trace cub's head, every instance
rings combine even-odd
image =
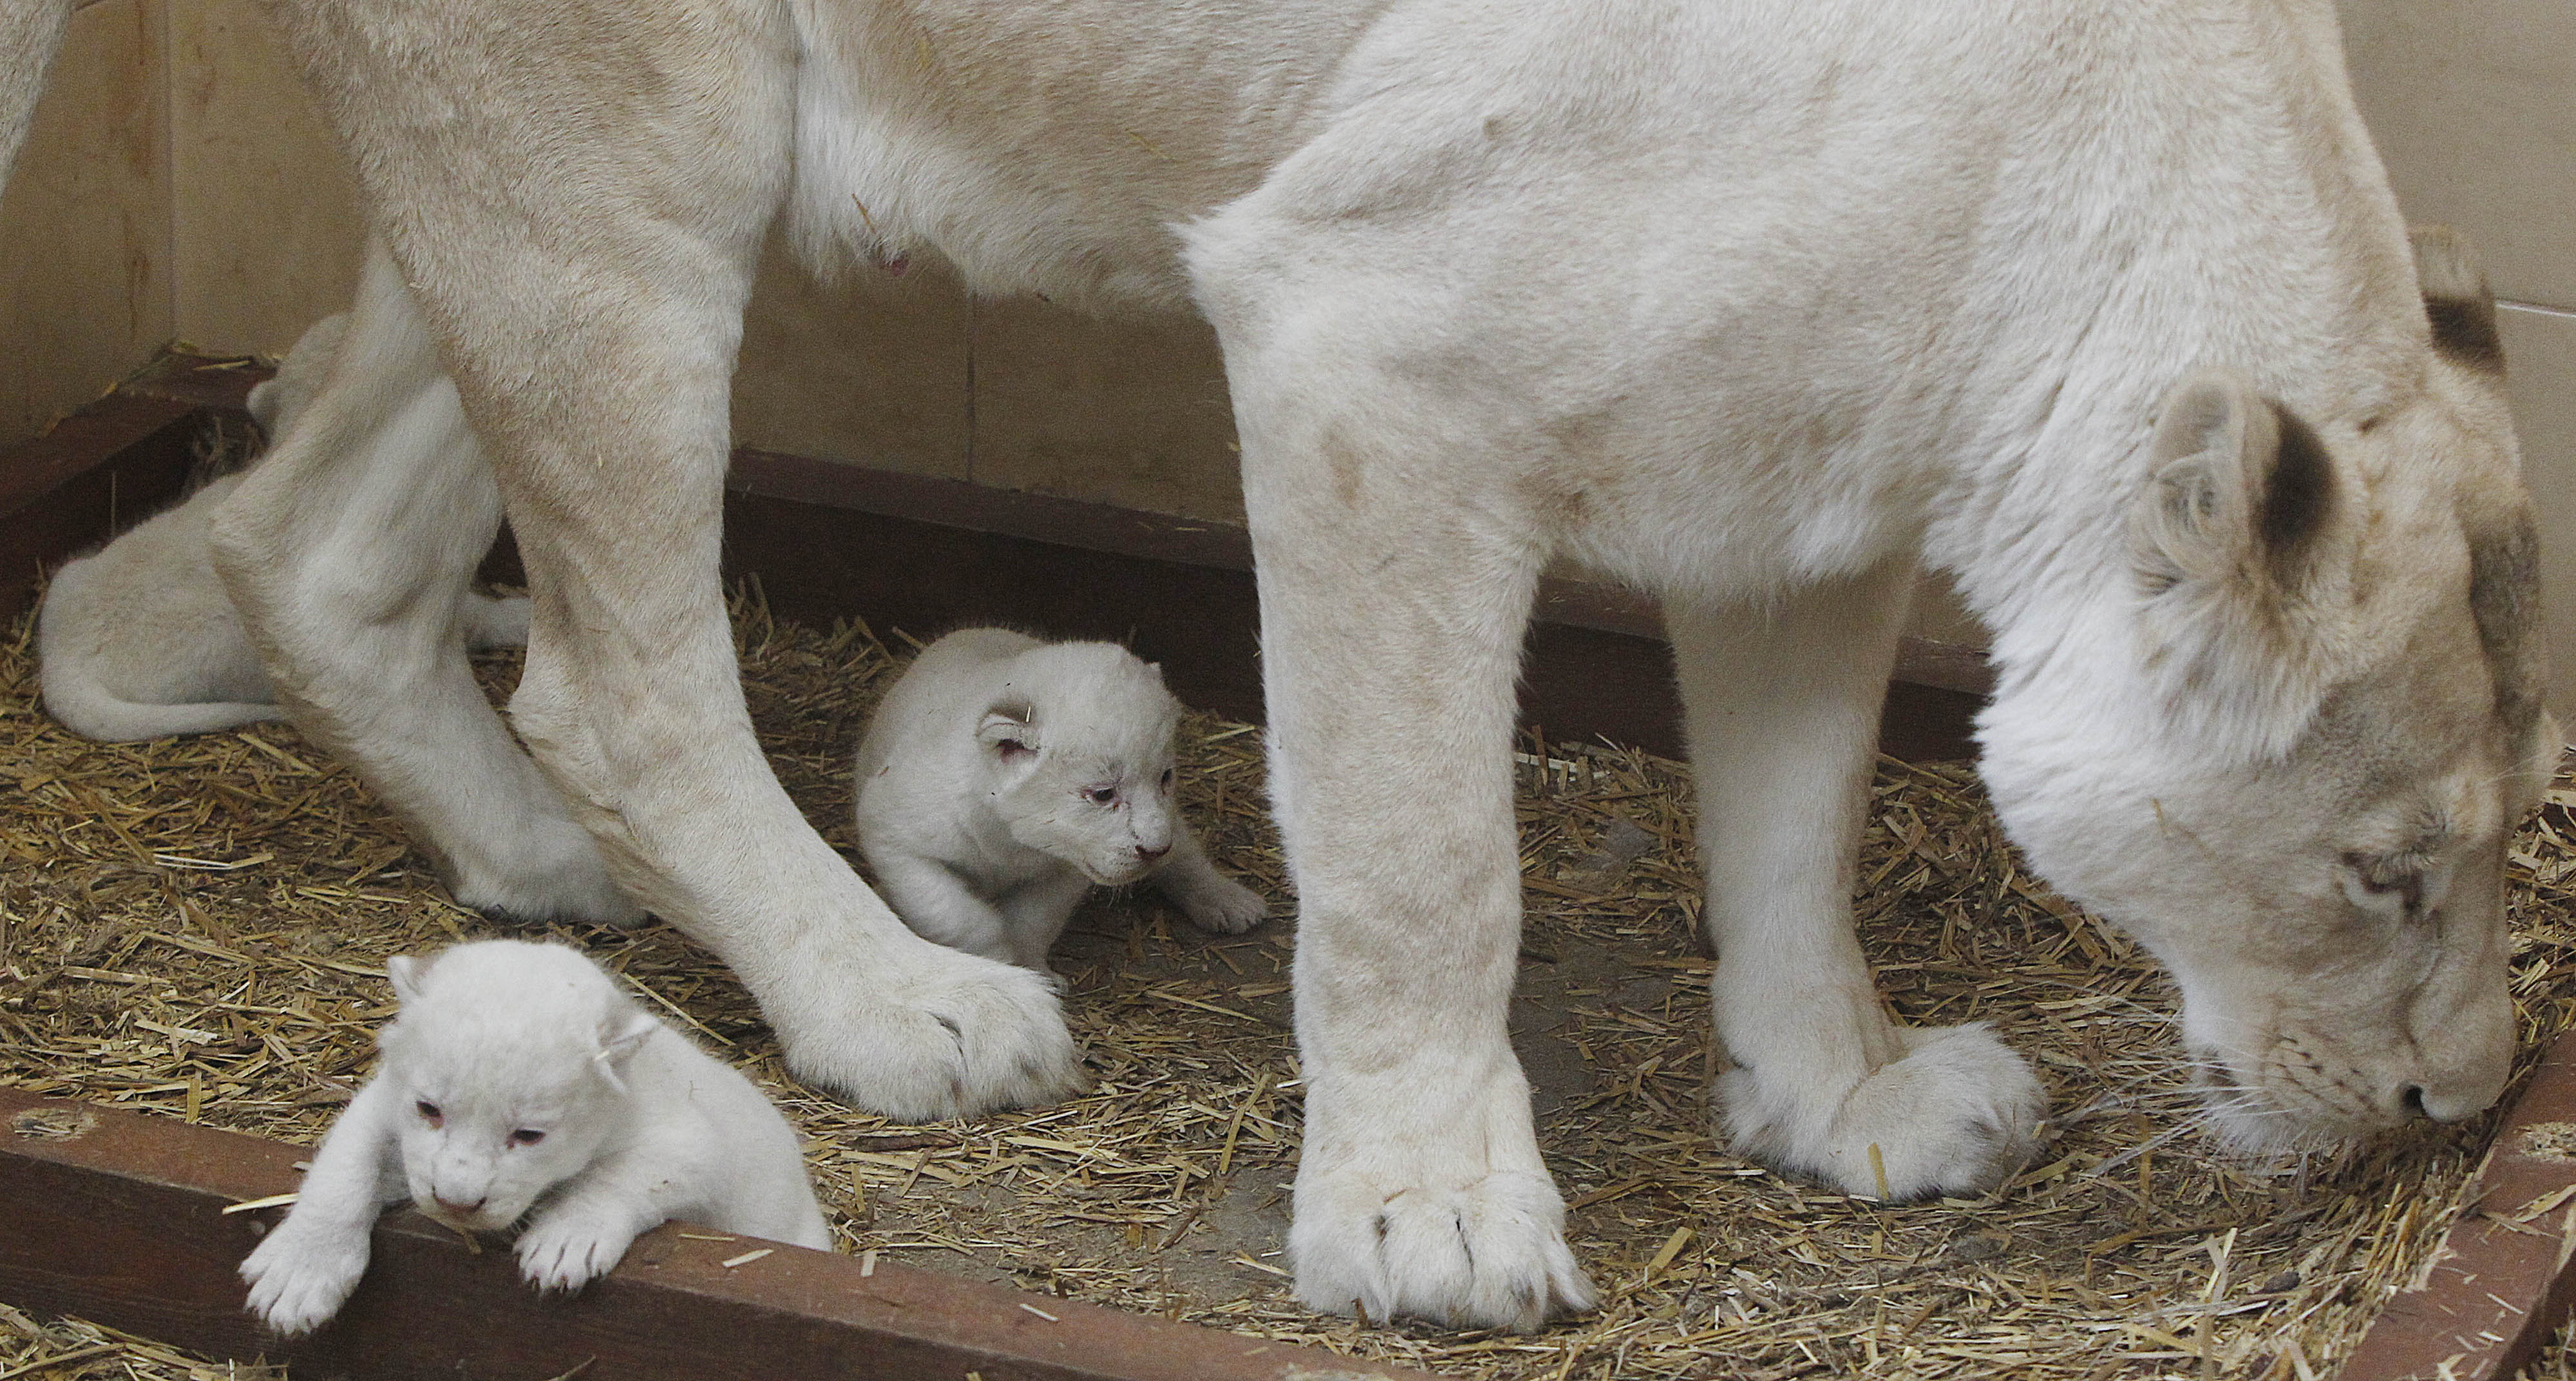
[[[2167,395],[2128,527],[2131,586],[2108,597],[2054,667],[2014,666],[1983,726],[1987,775],[2005,823],[2049,881],[2136,937],[2175,973],[2184,999],[2183,1034],[2221,1131],[2252,1150],[2319,1146],[2424,1116],[2449,1121],[2480,1112],[2501,1093],[2515,1043],[2502,889],[2508,836],[2543,791],[2564,740],[2542,707],[2535,534],[2501,386],[2491,301],[2455,243],[2441,233],[2417,238],[2430,330],[2420,378],[2383,409],[2333,421],[2306,420],[2230,374],[2198,374]]]
[[[319,320],[306,330],[280,363],[274,375],[251,389],[245,402],[248,409],[272,443],[291,427],[318,393],[337,357],[351,314],[343,312]]]
[[[589,1166],[628,1114],[623,1068],[659,1025],[634,1007],[591,960],[562,945],[493,941],[458,945],[429,960],[397,956],[387,964],[400,1002],[400,1017],[378,1035],[385,1063],[378,1077],[395,1085],[402,1154],[413,1202],[423,1212],[466,1230],[499,1230],[517,1221],[543,1193]]]
[[[1072,865],[1097,884],[1121,885],[1142,877],[1168,854],[1175,840],[1173,743],[1180,707],[1162,684],[1160,670],[1114,644],[1066,643],[1034,648],[1014,659],[1006,687],[985,710],[976,731],[986,768],[987,800],[1019,842]]]

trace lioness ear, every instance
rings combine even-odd
[[[1033,708],[1023,701],[998,702],[989,708],[978,730],[978,741],[1006,761],[1037,752],[1039,741],[1033,719]]]
[[[387,970],[398,999],[405,1003],[418,1001],[422,996],[422,986],[435,960],[405,955],[394,955],[387,960]]]
[[[2142,596],[2150,665],[2166,679],[2169,705],[2217,734],[2229,750],[2268,756],[2288,748],[2331,681],[2330,669],[2338,654],[2329,535],[2342,500],[2335,465],[2318,436],[2292,412],[2258,395],[2245,379],[2222,371],[2205,371],[2187,377],[2168,394],[2150,445],[2151,477],[2131,512],[2131,551]]]
[[[2287,591],[2302,586],[2314,539],[2324,528],[2336,501],[2336,479],[2331,459],[2314,433],[2292,413],[2261,398],[2241,378],[2208,370],[2188,377],[2168,394],[2150,447],[2152,478],[2133,515],[2132,536],[2143,588],[2153,597],[2186,585],[2199,585],[2202,598],[2272,594],[2245,586],[2267,583]]]
[[[2464,238],[2448,226],[2415,227],[2409,234],[2434,350],[2464,366],[2500,375],[2504,369],[2494,298],[2475,255]]]

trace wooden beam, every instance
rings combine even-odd
[[[475,1253],[456,1235],[405,1209],[379,1223],[367,1275],[337,1320],[291,1346],[265,1335],[245,1310],[237,1266],[281,1210],[225,1214],[228,1205],[293,1190],[304,1148],[146,1115],[0,1089],[0,1298],[22,1307],[69,1314],[222,1358],[284,1360],[300,1376],[402,1381],[579,1376],[589,1381],[774,1381],[788,1376],[1005,1381],[1429,1381],[1426,1373],[1040,1295],[984,1286],[917,1269],[668,1224],[639,1240],[614,1272],[576,1296],[543,1297],[520,1281],[512,1253],[496,1245]]]
[[[2446,1234],[2422,1285],[2392,1297],[2341,1370],[2342,1381],[2501,1381],[2535,1358],[2576,1304],[2576,1116],[2576,1032],[2561,1037],[2516,1099],[2478,1173],[2467,1208]]]
[[[179,402],[120,391],[62,419],[44,435],[0,450],[0,619],[13,619],[32,601],[35,581],[73,555],[164,506],[184,488],[202,413]]]

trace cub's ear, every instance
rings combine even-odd
[[[1005,761],[1036,753],[1040,745],[1034,721],[1033,707],[1022,701],[997,702],[987,710],[977,733],[978,741]]]
[[[659,1021],[648,1014],[629,1008],[611,1015],[603,1020],[599,1034],[600,1048],[592,1059],[611,1085],[624,1090],[623,1072],[626,1065],[660,1026]]]
[[[387,970],[398,999],[405,1003],[417,1002],[423,996],[422,987],[436,958],[422,958],[405,955],[394,955],[387,960]]]
[[[2150,665],[2167,679],[2169,704],[2199,720],[2235,749],[2268,756],[2288,748],[2325,690],[2338,652],[2333,592],[2338,587],[2332,541],[2343,499],[2333,459],[2315,433],[2292,412],[2258,395],[2247,380],[2228,372],[2203,371],[2185,378],[2169,392],[2150,443],[2150,479],[2133,504],[2130,526],[2131,555],[2142,597]]]
[[[2464,237],[2445,225],[2415,227],[2409,234],[2433,347],[2443,356],[2472,369],[2502,375],[2504,364],[2493,295],[2476,257]]]

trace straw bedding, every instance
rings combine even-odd
[[[1534,1338],[1316,1319],[1292,1305],[1279,1255],[1301,1106],[1287,1021],[1288,897],[1263,808],[1256,733],[1196,716],[1184,725],[1185,803],[1219,863],[1274,899],[1277,920],[1245,937],[1202,938],[1149,893],[1101,896],[1078,916],[1057,960],[1098,1087],[1067,1105],[932,1127],[900,1126],[837,1106],[788,1079],[750,1001],[727,972],[669,928],[554,930],[632,979],[660,1012],[766,1084],[800,1126],[843,1249],[1259,1335],[1488,1378],[2105,1377],[2325,1376],[2453,1218],[2494,1116],[2325,1160],[2254,1166],[2218,1160],[2198,1134],[2171,1050],[2172,996],[2141,954],[2023,873],[1964,768],[1883,763],[1862,866],[1862,928],[1893,1007],[1911,1022],[1995,1021],[2050,1082],[2054,1122],[2038,1159],[1996,1195],[1890,1209],[1788,1181],[1728,1156],[1708,1130],[1709,1049],[1685,773],[1636,751],[1524,739],[1521,811],[1529,913],[1514,1028],[1538,1090],[1543,1146],[1571,1202],[1571,1235],[1604,1294],[1601,1310]],[[372,1029],[392,1011],[382,960],[498,931],[450,902],[363,787],[285,726],[124,747],[78,741],[41,714],[25,626],[0,651],[0,776],[17,790],[0,823],[0,1081],[293,1140],[315,1139],[370,1065]],[[851,625],[824,631],[772,621],[753,591],[736,608],[749,702],[781,779],[826,837],[849,849],[847,750],[910,646]],[[2576,1014],[2576,930],[2566,914],[2576,793],[2563,787],[2513,851],[2514,980],[2529,1059]],[[277,1376],[0,1308],[0,1376],[211,1378]],[[516,673],[503,655],[481,665],[496,691]]]

